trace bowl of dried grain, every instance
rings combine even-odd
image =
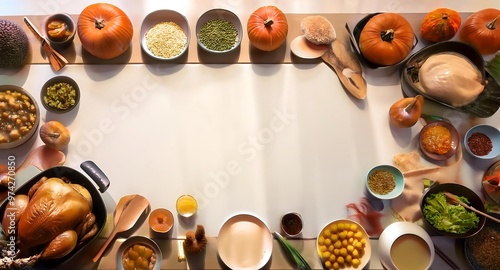
[[[145,53],[153,59],[162,60],[174,60],[180,58],[188,49],[190,41],[190,28],[189,23],[186,17],[178,12],[173,10],[157,10],[148,14],[144,19],[141,26],[140,35],[140,41],[141,47]]]

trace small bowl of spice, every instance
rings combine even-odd
[[[492,159],[498,157],[500,154],[500,131],[496,128],[490,125],[484,124],[480,124],[482,125],[477,125],[469,129],[465,134],[463,143],[466,150],[471,156],[481,159]]]
[[[398,197],[403,191],[405,183],[403,174],[397,167],[390,165],[377,165],[370,170],[367,175],[366,180],[366,188],[374,197],[385,200],[392,199]]]
[[[76,32],[75,23],[71,15],[64,13],[59,13],[47,16],[43,21],[42,33],[49,41],[52,47],[57,50],[62,50],[66,49],[72,45]]]
[[[72,78],[65,76],[57,76],[48,80],[42,87],[40,94],[40,98],[45,109],[48,111],[56,113],[63,113],[68,112],[72,110],[78,105],[80,97],[80,90],[78,85]]]
[[[241,21],[236,14],[228,10],[222,9],[211,9],[202,14],[198,20],[196,26],[196,36],[198,45],[206,51],[213,53],[227,53],[239,47],[243,34]]]
[[[302,232],[303,224],[301,215],[295,212],[289,212],[282,216],[281,221],[281,228],[282,230],[287,236],[292,237],[296,237]]]
[[[187,18],[183,15],[173,10],[158,10],[150,13],[145,17],[142,23],[140,33],[140,40],[141,46],[144,52],[151,57],[158,60],[172,60],[180,58],[188,49],[190,41],[190,27]]]

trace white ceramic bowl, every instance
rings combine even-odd
[[[403,191],[405,183],[404,182],[404,178],[403,174],[397,167],[390,165],[377,165],[369,171],[365,180],[365,185],[370,194],[377,198],[384,200],[393,199],[399,196]],[[377,193],[370,189],[368,182],[369,179],[372,174],[378,170],[386,171],[390,173],[394,176],[395,186],[393,190],[386,194],[381,194]]]
[[[403,264],[407,263],[415,267],[417,263],[422,265],[421,270],[429,269],[432,264],[435,256],[434,245],[430,236],[423,228],[414,223],[408,222],[395,222],[386,227],[379,237],[378,244],[379,258],[381,263],[386,269],[404,269],[404,265],[397,261],[395,262],[391,253],[400,255],[398,259],[402,259]],[[397,268],[396,262],[399,264],[399,268]]]
[[[495,158],[500,155],[500,132],[497,128],[490,125],[483,124],[477,125],[469,129],[466,133],[463,139],[463,143],[464,147],[469,154],[474,157],[480,159],[491,159]],[[468,143],[469,139],[474,133],[481,133],[485,135],[490,139],[492,144],[492,148],[490,152],[485,155],[477,155],[473,153],[470,148]]]
[[[146,54],[151,57],[158,60],[174,60],[180,58],[188,49],[190,41],[190,28],[189,23],[186,17],[178,12],[171,10],[157,10],[148,14],[143,20],[140,31],[140,41],[141,47]],[[178,25],[182,30],[186,36],[186,42],[185,46],[179,53],[174,56],[166,58],[156,55],[148,49],[146,39],[146,35],[148,31],[156,25],[164,22],[172,22]]]
[[[225,9],[212,9],[207,11],[198,18],[196,25],[196,36],[198,45],[204,50],[211,53],[226,53],[234,50],[239,47],[243,36],[243,28],[240,20],[237,15],[230,11]],[[219,19],[227,21],[234,25],[238,33],[234,45],[230,49],[224,50],[216,50],[208,48],[200,39],[200,31],[205,24],[210,21],[215,19]]]
[[[356,267],[351,264],[346,264],[340,269],[354,270],[359,269],[363,269],[367,265],[370,260],[372,251],[371,242],[370,244],[369,236],[363,227],[358,223],[354,221],[347,219],[339,219],[331,222],[324,226],[318,235],[316,243],[317,253],[325,268],[331,268],[331,266],[325,264],[328,259],[324,258],[325,254],[323,253],[327,252],[331,253],[330,248],[331,244],[335,250],[335,243],[332,238],[332,230],[338,237],[338,233],[352,231],[350,226],[355,226],[356,230],[362,233],[361,239],[365,242],[360,258],[360,265],[356,266]],[[349,241],[350,236],[347,236],[343,239],[347,239]],[[357,239],[356,241],[361,240],[354,236],[353,239]],[[339,224],[343,224],[344,227],[339,227]],[[327,235],[330,235],[330,239],[327,240]],[[322,246],[324,250],[326,246],[326,251],[321,250]],[[350,227],[346,229],[346,223]],[[324,233],[327,229],[330,233]],[[331,241],[331,243],[325,243],[326,241]],[[341,248],[346,248],[348,250],[343,244]],[[347,251],[351,255],[350,251]],[[358,250],[360,249],[354,248]]]

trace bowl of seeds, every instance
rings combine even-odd
[[[367,175],[366,180],[366,187],[370,194],[377,198],[385,200],[393,199],[399,196],[403,191],[405,183],[403,174],[397,167],[390,165],[377,165],[370,170]]]
[[[212,9],[207,11],[199,17],[196,26],[196,36],[199,47],[208,52],[215,53],[226,53],[234,50],[240,46],[243,34],[241,21],[236,14],[228,10],[222,9]]]
[[[57,76],[48,80],[42,87],[40,93],[40,97],[42,104],[46,110],[51,112],[58,113],[63,113],[68,112],[72,110],[78,105],[80,98],[80,90],[78,85],[72,78],[65,76]]]
[[[188,49],[190,41],[190,27],[187,18],[183,15],[173,10],[157,10],[148,14],[144,19],[141,26],[140,35],[140,43],[144,52],[152,58],[159,60],[172,60],[180,58]]]

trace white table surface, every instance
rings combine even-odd
[[[224,221],[238,213],[250,213],[262,219],[272,231],[278,230],[281,215],[289,211],[298,211],[305,221],[303,237],[315,237],[324,225],[332,220],[346,217],[346,204],[359,201],[364,194],[364,178],[369,169],[377,164],[392,163],[393,155],[416,150],[416,137],[422,125],[407,129],[398,129],[390,126],[387,114],[389,107],[402,96],[397,72],[381,76],[365,70],[365,77],[368,83],[368,94],[365,100],[356,100],[343,90],[334,72],[324,64],[255,65],[251,64],[213,65],[194,64],[180,65],[70,65],[57,74],[73,77],[80,85],[82,96],[78,110],[65,115],[48,114],[42,109],[42,121],[59,120],[68,126],[72,136],[65,165],[78,169],[81,162],[93,159],[112,181],[107,193],[116,202],[124,195],[139,193],[149,198],[152,209],[162,207],[175,211],[175,200],[182,194],[193,194],[200,204],[195,223],[204,224],[209,236],[216,236]],[[498,0],[478,1],[356,1],[352,0],[338,1],[176,1],[106,1],[120,7],[134,20],[139,21],[146,14],[157,9],[173,9],[185,14],[202,11],[217,7],[227,8],[244,18],[261,5],[272,4],[279,6],[285,13],[367,13],[380,11],[406,13],[427,12],[435,8],[445,6],[461,12],[470,12],[489,7],[500,8]],[[48,14],[58,12],[76,14],[93,1],[44,0],[25,1],[0,2],[0,16]],[[49,65],[26,65],[18,73],[0,70],[0,84],[19,85],[31,92],[39,101],[38,92],[44,82],[55,75]],[[476,119],[455,111],[435,106],[426,106],[426,112],[448,117],[462,135],[471,123],[488,123],[500,128],[500,112],[487,119]],[[461,173],[468,186],[479,192],[481,176],[488,164],[476,162],[466,158]],[[43,143],[38,138],[35,143],[0,153],[2,159],[11,154],[22,160],[31,149]],[[188,228],[177,227],[174,236],[183,234]]]

